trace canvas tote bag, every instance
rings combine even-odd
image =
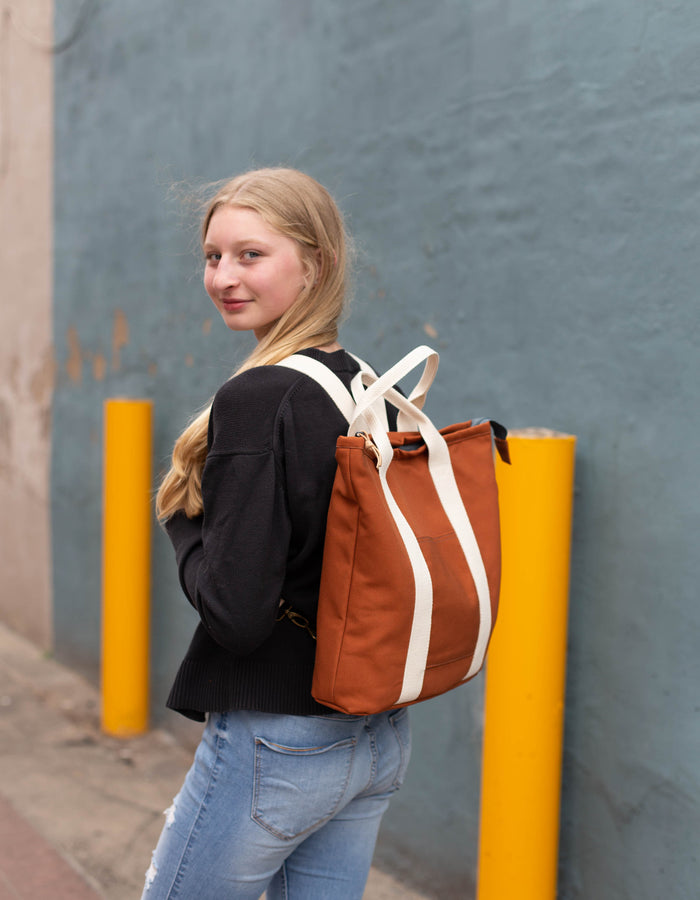
[[[424,345],[413,350],[380,378],[363,362],[349,390],[324,364],[299,354],[277,363],[306,373],[324,387],[349,421],[348,433],[336,441],[337,468],[327,522],[317,621],[317,647],[312,693],[319,703],[348,714],[370,714],[418,702],[445,692],[472,678],[482,667],[496,617],[500,579],[500,536],[494,451],[508,461],[506,432],[498,423],[468,421],[438,430],[421,409],[437,369],[439,354]],[[422,363],[426,363],[421,378],[407,399],[394,386]],[[388,432],[384,400],[399,409],[397,432]]]

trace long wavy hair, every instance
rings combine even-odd
[[[201,240],[204,244],[212,215],[223,205],[256,211],[271,228],[296,241],[309,277],[297,300],[271,327],[232,377],[252,367],[274,364],[289,355],[306,348],[327,345],[337,340],[339,321],[345,305],[348,243],[341,214],[329,192],[313,178],[297,170],[285,168],[265,168],[241,174],[221,186],[207,204],[201,227]],[[156,497],[156,512],[160,520],[167,519],[180,509],[190,518],[202,512],[201,478],[207,451],[208,426],[211,407],[210,403],[189,424],[175,442],[170,468],[161,484]]]

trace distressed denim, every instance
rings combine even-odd
[[[241,711],[210,715],[191,768],[170,809],[146,879],[142,900],[258,900],[266,890],[268,900],[361,900],[369,870],[380,822],[392,795],[402,785],[410,754],[410,730],[407,709],[370,716],[290,716]]]

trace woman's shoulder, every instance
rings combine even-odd
[[[262,404],[280,405],[290,390],[312,384],[311,380],[299,371],[280,365],[264,365],[248,369],[224,383],[217,392],[214,399],[214,406],[231,405],[248,407],[252,403],[257,408]],[[353,374],[358,370],[359,366],[354,357],[343,350],[327,353],[313,348],[299,352],[303,355],[321,361],[337,374]]]
[[[298,373],[275,366],[263,366],[247,370],[224,383],[216,393],[212,404],[210,427],[210,449],[216,452],[255,452],[271,448],[275,425],[280,409],[298,377]]]
[[[248,369],[225,382],[218,390],[214,398],[214,404],[229,403],[237,404],[253,402],[257,404],[267,400],[278,401],[294,383],[299,374],[279,366],[267,365]]]
[[[258,452],[274,448],[283,434],[291,430],[315,435],[319,429],[332,431],[336,434],[343,430],[344,420],[325,390],[313,379],[299,371],[280,365],[267,365],[248,369],[223,384],[214,397],[210,423],[210,451],[215,453]],[[359,366],[352,356],[341,351],[326,354],[322,351],[310,350],[302,353],[322,361],[348,385]]]

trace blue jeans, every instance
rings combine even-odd
[[[403,780],[410,755],[410,729],[406,708],[371,716],[348,716],[340,713],[321,716],[291,716],[242,711],[210,715],[191,768],[170,810],[147,875],[142,900],[258,900],[265,891],[269,900],[361,900],[382,816]]]

